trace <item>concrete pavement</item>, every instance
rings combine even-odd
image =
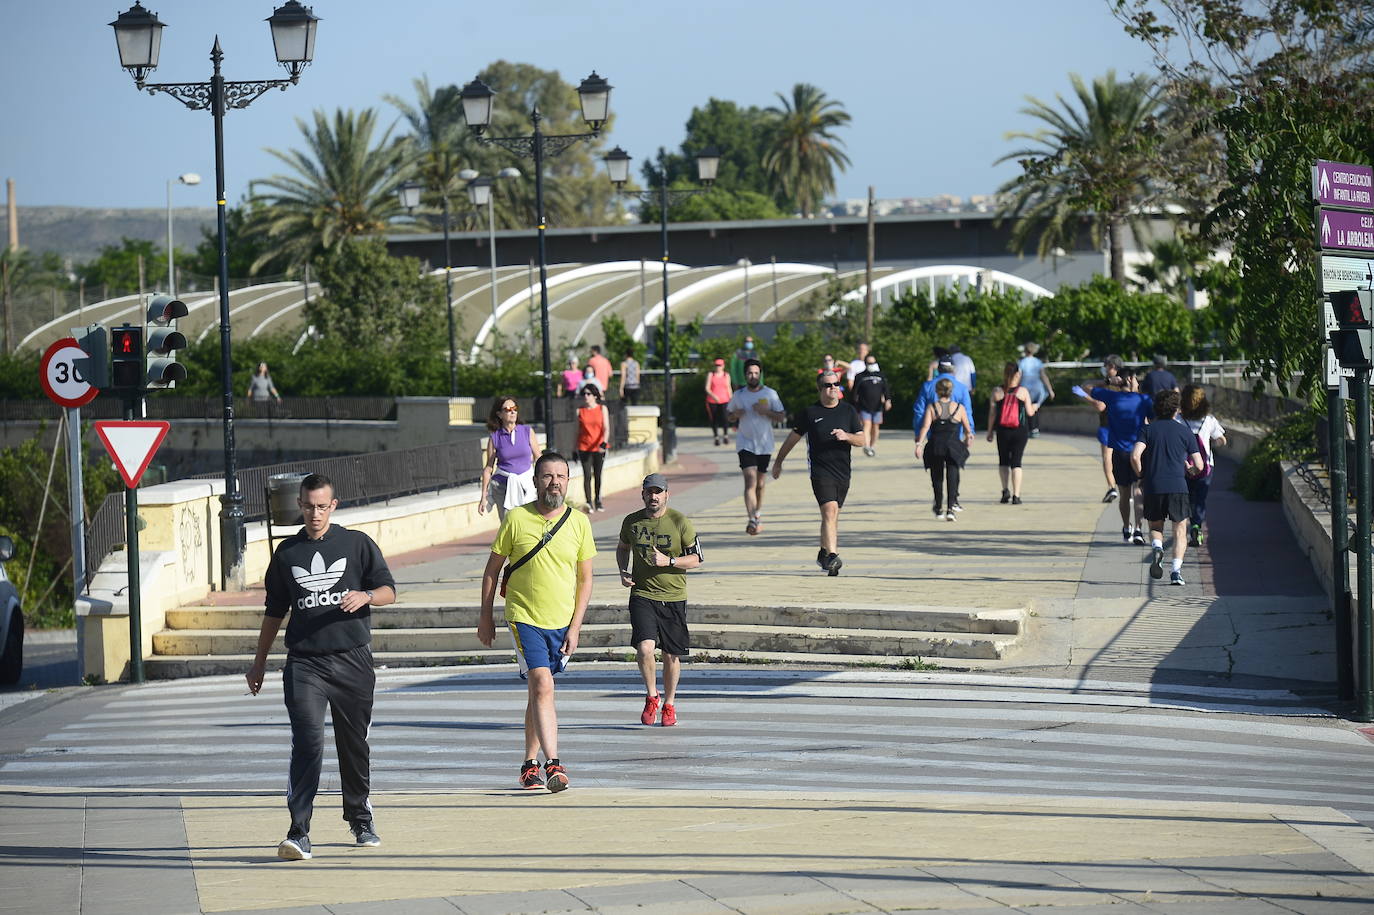
[[[0,813],[10,839],[0,857],[0,910],[109,912],[256,911],[320,912],[706,912],[1015,911],[1056,906],[1091,912],[1346,912],[1374,907],[1374,832],[1327,806],[927,794],[884,780],[884,772],[822,792],[770,791],[762,769],[759,791],[676,791],[669,762],[661,790],[584,787],[558,795],[504,791],[387,792],[377,800],[388,812],[381,849],[352,849],[337,823],[317,828],[315,860],[285,864],[271,854],[282,820],[281,795],[181,790],[174,784],[129,790],[0,788]],[[1295,561],[1276,506],[1247,506],[1225,490],[1226,465],[1213,495],[1211,543],[1188,557],[1186,588],[1168,588],[1148,578],[1143,549],[1121,545],[1115,507],[1101,505],[1102,476],[1092,440],[1046,435],[1028,448],[1024,506],[999,506],[993,447],[980,438],[965,477],[958,522],[932,520],[927,476],[913,466],[908,435],[893,431],[874,460],[855,454],[856,478],[841,524],[842,575],[830,579],[814,567],[816,514],[800,453],[769,490],[763,534],[746,537],[733,454],[687,432],[679,466],[669,468],[674,504],[692,516],[707,538],[708,567],[690,580],[693,601],[828,606],[935,606],[1023,609],[1032,615],[1031,637],[1016,655],[1002,662],[960,663],[1001,673],[1144,683],[1283,686],[1324,701],[1334,678],[1329,627],[1311,572]],[[471,604],[487,549],[485,537],[397,560],[403,599]],[[632,493],[607,498],[608,513],[595,516],[599,547],[613,550],[620,517],[639,504]],[[598,562],[597,599],[620,602],[610,561]],[[758,741],[787,726],[785,706],[758,724]],[[0,713],[0,727],[23,715],[23,706]]]

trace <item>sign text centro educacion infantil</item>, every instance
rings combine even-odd
[[[1374,167],[1319,160],[1313,167],[1313,197],[1320,205],[1349,208],[1374,209]]]

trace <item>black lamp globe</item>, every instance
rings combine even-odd
[[[276,10],[267,20],[270,25],[277,61],[288,70],[292,82],[297,82],[301,71],[313,60],[317,24],[319,20],[309,7],[304,6],[296,0],[289,0]]]
[[[471,180],[465,187],[471,204],[476,207],[486,207],[491,201],[491,195],[493,179],[489,177],[478,177]]]
[[[622,187],[628,181],[629,173],[629,167],[632,157],[625,151],[621,147],[617,146],[603,157],[611,181],[618,188]]]
[[[593,132],[599,132],[609,116],[609,99],[612,86],[594,71],[577,88],[583,118]]]
[[[697,170],[699,181],[709,186],[716,180],[721,156],[719,150],[714,146],[708,146],[699,152],[696,157]]]
[[[156,14],[143,7],[139,1],[133,7],[118,16],[114,22],[108,24],[114,28],[121,67],[131,72],[138,87],[142,88],[145,77],[158,66],[162,31],[165,25],[157,19]]]
[[[397,191],[398,199],[402,207],[409,211],[413,211],[420,204],[423,185],[413,181],[409,181],[398,186]]]
[[[494,92],[479,76],[463,88],[461,94],[465,120],[471,130],[479,135],[489,127],[491,122]]]

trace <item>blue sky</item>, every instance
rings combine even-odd
[[[1068,72],[1096,76],[1113,67],[1123,76],[1151,69],[1148,50],[1125,35],[1103,0],[849,0],[716,0],[671,4],[610,0],[576,4],[535,0],[483,4],[448,0],[408,0],[396,3],[318,0],[319,27],[316,60],[295,88],[269,94],[226,117],[227,194],[231,204],[241,197],[249,181],[283,170],[263,148],[300,145],[295,120],[318,108],[378,106],[391,119],[385,93],[413,98],[412,79],[427,74],[434,85],[468,82],[487,62],[504,58],[556,70],[573,85],[594,69],[610,80],[616,125],[609,139],[640,160],[662,146],[677,148],[692,107],[714,97],[767,106],[796,82],[811,82],[845,105],[854,121],[842,134],[853,165],[838,178],[838,197],[862,197],[871,183],[879,197],[987,194],[1015,173],[1014,164],[992,165],[1011,146],[1003,134],[1035,125],[1019,113],[1027,93],[1047,99],[1069,91]],[[198,188],[176,188],[176,206],[213,205],[213,139],[209,114],[187,110],[166,96],[139,95],[118,62],[110,21],[133,0],[2,0],[5,22],[0,31],[0,86],[4,86],[0,178],[14,178],[20,205],[163,207],[167,179],[191,170],[206,179]],[[217,33],[226,54],[225,76],[237,80],[278,78],[266,19],[273,0],[150,0],[146,3],[166,24],[159,68],[150,81],[201,81],[210,77],[208,54]]]

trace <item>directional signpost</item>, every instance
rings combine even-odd
[[[1374,167],[1318,160],[1312,167],[1312,194],[1318,254],[1317,273],[1323,298],[1318,324],[1322,339],[1331,343],[1326,352],[1334,596],[1337,636],[1338,679],[1342,696],[1357,698],[1357,720],[1374,721],[1374,570],[1371,566],[1370,368],[1353,360],[1341,366],[1360,346],[1350,346],[1371,333],[1367,326],[1345,322],[1354,312],[1340,316],[1329,300],[1354,300],[1353,291],[1374,289]],[[1357,518],[1354,537],[1347,543],[1347,471],[1345,465],[1345,428],[1347,383],[1354,399]],[[1358,627],[1352,626],[1347,551],[1356,552]],[[1351,637],[1356,627],[1355,651],[1350,650]],[[1346,354],[1338,361],[1334,353]]]
[[[171,424],[163,421],[124,420],[120,421],[99,421],[94,424],[97,435],[105,446],[127,488],[125,496],[126,518],[126,551],[128,570],[128,590],[130,645],[130,678],[132,682],[143,682],[141,631],[141,598],[137,517],[137,487],[158,448],[168,433]]]

